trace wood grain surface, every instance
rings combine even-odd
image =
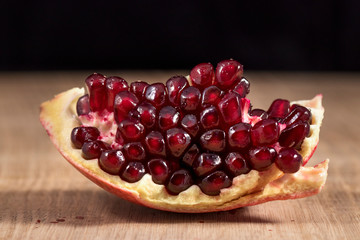
[[[251,72],[246,74],[251,83],[251,92],[249,97],[255,107],[267,108],[272,100],[278,97],[294,100],[311,98],[318,93],[324,94],[325,117],[320,137],[320,144],[309,165],[313,165],[329,157],[330,163],[328,180],[322,192],[315,196],[297,200],[277,201],[227,212],[200,214],[178,214],[150,209],[127,202],[104,191],[88,180],[62,158],[50,141],[38,119],[40,103],[51,98],[57,93],[76,86],[83,86],[83,81],[89,72],[58,72],[44,73],[33,72],[29,73],[0,73],[0,239],[244,239],[360,239],[360,106],[360,74],[342,73],[293,73]],[[141,79],[152,82],[159,81],[165,82],[171,75],[184,73],[183,71],[165,72],[158,71],[150,72],[103,72],[108,75],[116,74],[130,81]]]

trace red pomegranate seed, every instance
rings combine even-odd
[[[197,145],[195,144],[193,144],[190,148],[184,155],[182,159],[182,162],[186,164],[187,166],[192,167],[193,163],[198,156],[200,152],[200,151]]]
[[[308,122],[311,124],[311,122],[312,116],[310,111],[305,107],[298,105],[295,104],[291,106],[291,112],[283,119],[282,123],[287,124],[285,125],[289,126],[299,121]]]
[[[208,106],[215,105],[213,106],[217,105],[223,95],[223,91],[218,88],[219,87],[213,86],[211,86],[204,89],[202,95],[201,104],[203,108],[210,107]]]
[[[173,128],[166,131],[166,138],[167,146],[171,153],[174,157],[180,157],[185,151],[191,142],[191,138],[190,135],[183,130],[178,128]]]
[[[264,147],[256,147],[258,148],[254,148],[250,149],[249,154],[249,158],[252,168],[258,171],[263,171],[269,168],[275,160],[276,156],[276,152],[274,148]]]
[[[138,81],[136,82],[132,82],[130,86],[130,90],[133,94],[137,95],[136,96],[139,100],[143,100],[144,98],[145,93],[146,89],[149,85],[148,83],[142,81]]]
[[[122,120],[126,119],[125,118],[132,109],[134,109],[139,102],[138,98],[132,93],[128,91],[122,91],[115,96],[114,107],[114,115],[115,121],[119,124]]]
[[[125,143],[125,141],[121,133],[121,131],[118,127],[116,133],[115,138],[115,142],[121,146],[123,146]]]
[[[244,149],[250,147],[251,143],[250,133],[251,125],[247,123],[239,123],[229,128],[228,133],[228,142],[230,146],[234,149]]]
[[[135,141],[140,139],[144,136],[145,130],[144,126],[139,122],[135,120],[131,119],[125,119],[119,124],[119,128],[124,138],[129,141]]]
[[[85,142],[97,140],[98,136],[99,138],[100,133],[98,129],[94,127],[77,127],[73,129],[71,133],[71,140],[75,147],[80,149],[83,145]]]
[[[275,161],[275,163],[279,169],[285,173],[293,173],[297,172],[302,164],[302,157],[295,149],[291,148],[282,148],[279,152],[279,153]]]
[[[305,122],[299,121],[288,127],[282,131],[279,138],[279,142],[281,146],[286,147],[290,147],[299,148],[301,144],[310,131],[310,126],[308,122]]]
[[[161,107],[162,106],[166,103],[167,95],[164,84],[160,83],[155,83],[150,85],[146,88],[145,95],[145,99],[149,101],[151,104],[157,108]]]
[[[180,95],[180,105],[182,110],[190,112],[191,111],[195,111],[198,107],[200,102],[201,94],[198,88],[194,87],[191,86],[184,89]]]
[[[225,136],[225,132],[221,130],[217,129],[212,129],[214,130],[210,130],[201,135],[200,139],[200,143],[203,148],[207,150],[216,152],[220,152],[225,149],[226,143]]]
[[[232,185],[232,182],[228,176],[222,171],[217,171],[213,173],[212,173],[204,178],[199,184],[200,189],[206,194],[212,196],[219,195],[221,189],[229,187]]]
[[[176,171],[172,174],[166,187],[166,188],[170,194],[176,195],[183,191],[184,191],[190,187],[192,184],[193,186],[193,180],[190,173],[186,170],[185,169],[181,169],[177,171]]]
[[[290,103],[288,100],[282,99],[277,99],[273,101],[267,112],[269,117],[271,118],[278,119],[283,119],[289,112],[290,107]]]
[[[159,184],[164,184],[169,177],[170,173],[170,167],[168,163],[163,159],[153,159],[148,162],[148,168],[150,173],[152,177],[153,182]]]
[[[89,95],[87,94],[78,99],[76,107],[77,115],[79,116],[89,114],[90,110]]]
[[[232,176],[233,177],[235,177],[239,175],[248,173],[251,170],[245,158],[242,157],[239,153],[235,152],[230,152],[225,159],[225,165],[224,165],[226,169]]]
[[[248,94],[250,90],[250,84],[248,80],[244,78],[241,78],[240,82],[234,87],[233,91],[239,94],[242,98],[246,97],[247,93]]]
[[[192,114],[187,114],[189,115],[185,115],[182,120],[181,123],[182,128],[193,137],[195,137],[197,134],[199,130],[199,127],[198,122],[196,116]]]
[[[165,157],[166,155],[165,148],[165,141],[162,134],[160,132],[156,131],[151,131],[145,138],[145,146],[148,152],[149,153],[155,156],[161,156]]]
[[[170,167],[172,172],[174,172],[181,169],[180,163],[179,161],[175,159],[172,159],[168,161]]]
[[[203,89],[207,87],[212,85],[215,79],[214,69],[211,63],[202,63],[197,65],[191,70],[190,75],[190,79],[192,83],[192,85],[200,89]]]
[[[225,123],[229,125],[233,125],[237,123],[241,122],[241,99],[239,95],[233,92],[229,92],[222,98],[218,104],[218,108]]]
[[[132,142],[125,144],[123,147],[123,152],[127,161],[141,161],[145,159],[146,155],[145,150],[141,143],[137,142]]]
[[[107,104],[106,108],[109,112],[113,112],[114,110],[114,102],[116,94],[117,94],[122,91],[127,90],[128,90],[129,87],[127,82],[122,78],[114,76],[106,78],[107,79],[105,83],[107,95]]]
[[[181,93],[183,90],[184,89],[189,86],[188,80],[183,76],[175,76],[166,81],[166,86],[168,94],[169,102],[174,106],[179,106],[179,97]]]
[[[262,109],[254,109],[248,114],[251,116],[257,116],[261,118],[262,119],[267,119],[268,117],[268,115],[266,111]]]
[[[205,129],[209,129],[214,128],[219,126],[219,122],[220,122],[219,118],[219,114],[217,110],[214,106],[210,106],[212,107],[205,108],[200,114],[200,122],[203,128]]]
[[[136,109],[136,110],[139,114],[139,119],[142,124],[147,128],[151,128],[155,125],[156,121],[156,109],[154,106],[147,102],[144,102],[140,103]]]
[[[278,140],[279,136],[279,125],[275,120],[271,119],[263,119],[255,124],[251,129],[251,136],[252,144],[255,146],[262,146],[274,144]]]
[[[90,96],[90,107],[91,111],[95,112],[97,111],[101,111],[105,109],[107,101],[106,100],[106,89],[105,85],[106,77],[101,74],[95,73],[86,78],[85,82]]]
[[[128,118],[132,120],[140,122],[141,118],[140,113],[136,110],[138,109],[132,109],[128,114]]]
[[[122,179],[130,183],[133,183],[139,181],[145,174],[145,169],[144,165],[140,162],[129,162],[125,168],[123,172],[120,176]]]
[[[119,150],[106,150],[101,153],[99,160],[99,165],[101,169],[110,174],[117,175],[118,175],[125,162],[125,159],[123,153]]]
[[[198,158],[195,159],[192,165],[194,172],[198,177],[201,177],[206,175],[219,169],[222,163],[220,156],[216,154],[210,153],[201,153]]]
[[[164,131],[177,126],[180,119],[180,114],[174,107],[170,106],[166,106],[162,108],[159,113],[158,120],[159,128]]]
[[[104,142],[97,140],[95,141],[87,142],[86,141],[82,147],[82,149],[83,157],[86,159],[94,159],[99,158],[102,152],[106,150],[110,150],[111,149],[110,145]]]
[[[238,62],[234,60],[225,60],[220,62],[219,62],[216,69],[216,79],[215,81],[217,86],[222,89],[226,89],[232,85],[237,81],[241,79],[243,72],[243,66]]]

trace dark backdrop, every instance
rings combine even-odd
[[[231,57],[243,63],[246,69],[260,70],[360,70],[360,1],[309,0],[297,1],[200,1],[81,1],[68,0],[58,1],[45,0],[23,1],[0,1],[0,25],[1,29],[0,42],[0,70],[46,70],[69,69],[97,69],[190,68],[198,62],[216,62],[222,59]]]

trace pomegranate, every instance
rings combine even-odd
[[[215,70],[210,63],[199,64],[193,68],[188,77],[180,76],[171,77],[165,84],[161,83],[149,84],[145,82],[136,82],[129,84],[121,77],[107,77],[96,73],[89,76],[85,81],[88,90],[75,88],[58,95],[53,99],[41,105],[40,119],[51,139],[62,155],[75,167],[87,177],[106,190],[130,201],[157,209],[178,212],[207,212],[228,210],[258,204],[272,200],[300,198],[318,193],[325,184],[328,160],[314,167],[304,167],[314,152],[319,139],[319,131],[324,111],[321,102],[322,96],[318,95],[313,100],[293,102],[283,99],[276,99],[267,110],[257,109],[250,110],[250,100],[246,97],[250,89],[249,81],[243,77],[243,66],[234,59],[221,61]]]

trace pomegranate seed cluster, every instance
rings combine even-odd
[[[243,77],[243,66],[235,60],[226,60],[219,62],[215,70],[210,63],[203,63],[196,66],[191,70],[189,78],[191,83],[184,76],[175,76],[169,79],[166,84],[160,83],[149,84],[144,82],[134,82],[129,85],[125,80],[119,77],[106,77],[97,73],[90,75],[85,81],[89,93],[79,98],[77,105],[77,114],[82,117],[95,112],[104,118],[112,113],[118,129],[113,137],[116,144],[109,144],[101,140],[101,132],[94,126],[82,126],[74,128],[71,134],[71,139],[75,148],[81,148],[84,159],[98,159],[98,164],[103,171],[115,175],[130,183],[137,182],[147,173],[151,174],[153,182],[164,185],[170,194],[176,195],[195,184],[207,195],[218,195],[221,189],[231,187],[233,178],[252,170],[265,171],[275,163],[279,169],[286,173],[293,173],[298,171],[302,163],[302,157],[298,152],[304,139],[310,134],[311,112],[303,106],[291,105],[288,100],[278,99],[273,102],[267,111],[260,109],[251,109],[250,101],[245,97],[249,92],[249,81]]]

